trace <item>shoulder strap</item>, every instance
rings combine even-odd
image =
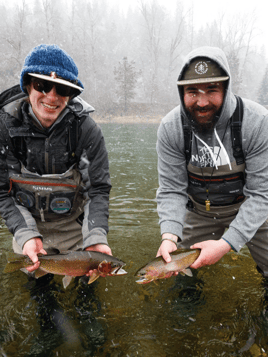
[[[76,115],[74,119],[69,127],[69,160],[70,164],[74,164],[76,162],[77,158],[76,151],[78,144],[78,121],[76,117]]]
[[[238,96],[236,96],[237,103],[235,111],[231,119],[231,133],[232,141],[233,155],[236,161],[236,164],[239,165],[243,164],[245,162],[242,147],[241,129],[242,125],[243,115],[243,103],[242,99]]]
[[[192,137],[192,131],[189,123],[186,117],[182,113],[182,122],[184,138],[184,147],[186,160],[186,164],[187,166],[190,161],[191,157]]]

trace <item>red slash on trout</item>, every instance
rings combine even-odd
[[[154,259],[141,268],[136,272],[135,276],[139,277],[140,279],[136,281],[139,284],[145,284],[159,279],[163,279],[167,277],[170,272],[178,272],[192,277],[192,273],[189,267],[197,259],[200,254],[201,250],[199,249],[178,249],[170,254],[172,261],[167,264],[161,256]]]
[[[49,249],[47,255],[39,255],[40,266],[35,272],[35,278],[38,278],[48,273],[51,273],[57,275],[65,275],[63,281],[64,289],[68,286],[73,277],[82,276],[89,272],[89,270],[97,270],[97,272],[90,277],[88,284],[90,284],[100,276],[112,275],[112,276],[128,274],[122,267],[126,264],[124,262],[112,256],[103,253],[91,251],[72,251],[60,252],[56,249]],[[13,272],[22,268],[30,267],[33,263],[28,256],[8,252],[7,257],[8,262],[3,272]]]

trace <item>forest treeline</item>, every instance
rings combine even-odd
[[[127,12],[120,11],[119,7],[111,5],[108,0],[18,0],[7,7],[4,1],[0,0],[0,10],[2,19],[0,23],[1,51],[0,90],[2,91],[19,82],[20,73],[25,57],[33,47],[42,43],[50,44],[55,43],[68,52],[74,59],[79,69],[79,77],[86,88],[82,96],[96,109],[96,113],[102,117],[117,115],[162,115],[179,103],[176,82],[184,56],[194,48],[205,45],[219,47],[224,50],[228,58],[233,80],[233,89],[235,93],[253,100],[262,101],[266,98],[261,88],[267,73],[267,61],[264,47],[256,46],[256,40],[259,32],[254,14],[243,15],[235,14],[231,17],[221,12],[212,22],[196,29],[194,18],[199,15],[195,13],[194,3],[186,8],[185,1],[178,0],[176,9],[172,13],[156,0],[133,0],[133,4]]]

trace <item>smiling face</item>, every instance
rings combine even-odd
[[[225,88],[224,82],[217,82],[213,83],[192,84],[184,86],[184,102],[186,110],[190,113],[193,119],[199,128],[209,128],[213,127],[216,117],[220,110],[222,106],[224,98]]]
[[[48,128],[56,121],[60,114],[65,108],[69,101],[69,97],[65,97],[58,95],[54,86],[48,93],[36,91],[33,86],[31,82],[29,92],[29,100],[32,107],[33,111],[37,118],[39,120],[43,127]]]

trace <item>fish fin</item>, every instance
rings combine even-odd
[[[193,275],[190,269],[188,268],[184,269],[179,273],[182,273],[188,276],[193,277]]]
[[[98,271],[97,273],[94,273],[91,275],[89,280],[88,283],[89,284],[93,283],[99,276],[99,275]]]
[[[73,278],[72,276],[66,276],[68,275],[64,276],[62,280],[64,289],[66,289],[69,285],[71,282]]]
[[[46,272],[40,268],[36,269],[34,272],[35,274],[34,275],[36,279],[37,279],[47,274],[47,272]]]

